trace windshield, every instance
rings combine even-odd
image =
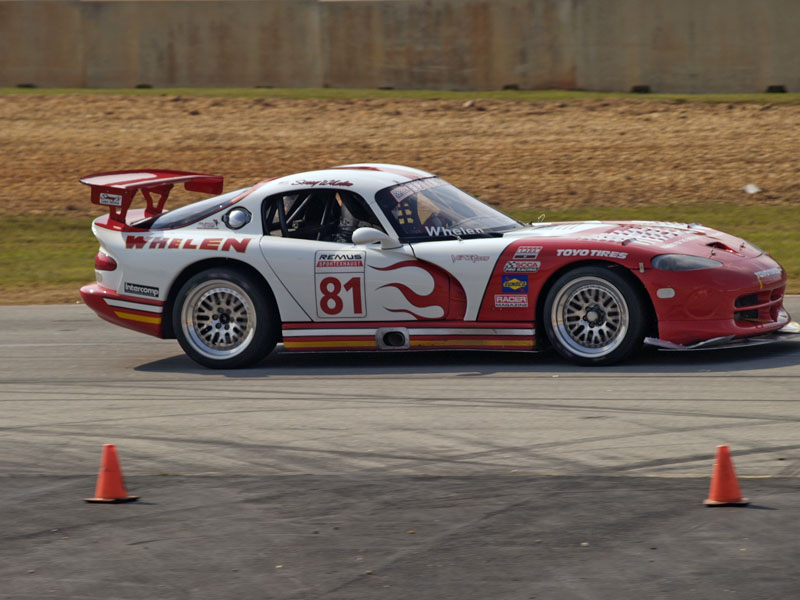
[[[236,197],[248,188],[244,188],[197,202],[156,216],[134,224],[137,227],[156,230],[171,229],[188,225],[211,215],[231,205]]]
[[[489,237],[521,227],[520,223],[463,192],[440,178],[434,177],[414,181],[381,190],[376,195],[376,201],[399,236],[400,241],[409,242],[428,240],[479,237]]]

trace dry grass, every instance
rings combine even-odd
[[[640,101],[617,98],[543,102],[478,100],[468,108],[462,100],[221,98],[214,97],[0,94],[0,154],[5,158],[0,177],[0,213],[98,214],[88,202],[88,190],[77,183],[78,176],[97,171],[160,167],[225,174],[227,189],[244,186],[266,177],[356,161],[394,162],[429,169],[483,199],[506,209],[521,208],[539,209],[657,205],[719,201],[759,204],[791,203],[800,200],[800,105],[715,104]],[[752,181],[765,191],[750,197],[740,190]]]

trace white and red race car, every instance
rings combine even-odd
[[[533,350],[549,344],[567,359],[582,364],[609,364],[631,357],[646,342],[663,348],[682,349],[768,339],[770,334],[797,330],[782,304],[786,281],[785,269],[763,251],[738,238],[699,225],[664,222],[587,222],[523,224],[501,213],[428,172],[390,164],[355,164],[271,179],[223,195],[221,176],[162,170],[121,171],[89,175],[80,180],[91,187],[92,203],[108,207],[110,213],[93,221],[93,231],[101,244],[95,263],[97,281],[80,289],[84,301],[106,321],[162,338],[177,338],[184,351],[198,363],[215,368],[243,367],[260,361],[281,341],[288,351],[383,351],[461,349]],[[170,191],[175,184],[214,196],[169,212],[163,210]],[[143,210],[129,210],[138,190],[147,202]]]

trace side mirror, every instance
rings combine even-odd
[[[397,240],[391,237],[385,233],[376,229],[368,227],[362,227],[355,230],[352,235],[352,240],[354,244],[361,245],[376,243],[380,243],[382,249],[392,249],[402,247],[402,244]]]

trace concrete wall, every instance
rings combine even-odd
[[[438,89],[498,89],[510,84],[525,89],[559,88],[627,91],[634,85],[647,85],[660,92],[761,92],[769,85],[782,85],[800,92],[800,0],[300,0],[156,1],[0,0],[0,85],[31,83],[44,87],[131,87],[143,82],[155,86],[384,87]]]

